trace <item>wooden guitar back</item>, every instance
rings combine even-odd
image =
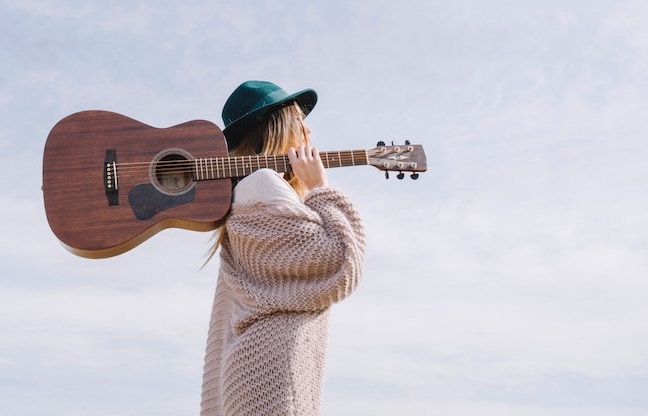
[[[163,229],[173,227],[199,231],[207,231],[216,228],[229,209],[231,201],[231,179],[194,181],[190,172],[178,173],[164,170],[165,163],[186,160],[189,167],[193,159],[207,157],[224,157],[228,155],[225,139],[219,127],[209,121],[197,120],[166,128],[155,128],[119,114],[103,111],[85,111],[68,116],[55,125],[48,137],[43,156],[43,191],[45,207],[50,227],[61,242],[77,255],[93,258],[110,257],[127,251]]]

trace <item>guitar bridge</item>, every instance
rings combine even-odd
[[[117,159],[116,154],[116,149],[106,149],[106,155],[104,163],[104,185],[106,197],[108,198],[108,206],[119,205],[118,182],[116,163]]]

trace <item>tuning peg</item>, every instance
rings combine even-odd
[[[405,140],[405,145],[410,145],[411,144],[410,140]]]
[[[385,142],[383,141],[378,141],[377,144],[377,146],[384,146],[385,144]]]
[[[385,179],[389,179],[389,172],[387,171],[385,171]]]
[[[419,175],[418,173],[413,173],[410,175],[411,179],[415,180],[418,179]]]
[[[405,174],[403,172],[399,172],[399,174],[397,176],[398,179],[401,180],[404,178]]]

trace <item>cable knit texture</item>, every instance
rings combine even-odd
[[[317,188],[308,194],[304,203],[282,199],[280,203],[260,201],[233,205],[225,226],[227,233],[221,247],[219,275],[209,331],[204,371],[201,415],[318,415],[320,410],[328,335],[329,307],[352,293],[361,278],[365,241],[361,220],[354,206],[346,196],[331,188]]]

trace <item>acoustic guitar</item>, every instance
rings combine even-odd
[[[162,230],[172,227],[198,231],[209,231],[218,227],[230,208],[233,178],[243,177],[261,168],[269,168],[285,173],[291,170],[287,155],[262,155],[230,157],[223,133],[216,124],[203,120],[195,120],[167,128],[155,128],[120,114],[106,111],[83,111],[64,118],[53,127],[46,141],[43,160],[43,195],[48,222],[56,237],[74,254],[89,258],[106,258],[126,252]],[[421,145],[386,145],[380,141],[376,148],[368,150],[335,151],[319,152],[325,168],[365,165],[372,165],[383,171],[397,171],[400,179],[407,171],[414,178],[427,169],[425,155]]]

